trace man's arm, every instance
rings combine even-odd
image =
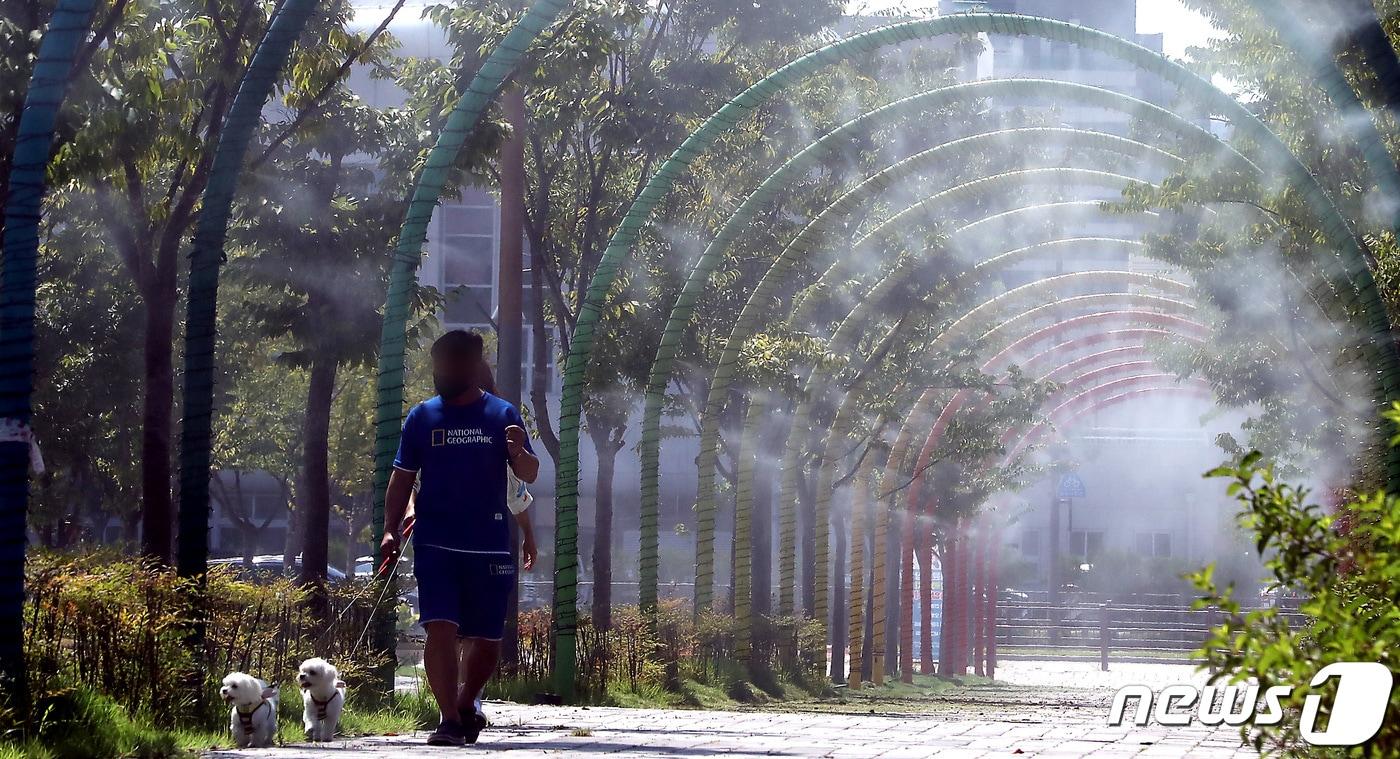
[[[539,467],[539,460],[526,446],[527,437],[524,428],[517,425],[511,425],[506,428],[506,437],[508,461],[512,471],[519,479],[527,484],[534,483],[538,477]]]
[[[384,532],[381,548],[382,557],[386,560],[395,555],[400,548],[402,523],[408,507],[417,473],[394,467],[386,494]]]

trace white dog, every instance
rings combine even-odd
[[[319,742],[329,741],[334,739],[345,702],[345,683],[338,679],[338,670],[322,658],[309,658],[299,666],[298,683],[301,689],[304,707],[303,720],[307,739]]]
[[[271,747],[277,734],[278,708],[278,690],[265,682],[240,672],[234,672],[224,678],[220,692],[222,699],[232,706],[230,714],[230,729],[235,743],[240,747]]]

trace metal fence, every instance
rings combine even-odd
[[[528,609],[549,606],[552,602],[553,585],[549,580],[522,580],[520,584],[520,605],[522,609]],[[611,586],[611,602],[616,605],[636,605],[639,601],[639,583],[635,581],[612,581]],[[689,582],[659,583],[658,590],[660,600],[678,599],[683,600],[692,600],[694,593],[694,584]],[[578,583],[578,604],[583,607],[592,602],[594,584],[590,581],[584,580]]]
[[[1070,601],[1054,603],[1016,598],[999,600],[996,625],[997,658],[1006,660],[1055,659],[1099,662],[1105,670],[1111,662],[1195,663],[1201,660],[1195,655],[1206,639],[1210,628],[1224,622],[1223,612],[1215,608],[1195,609],[1185,604],[1163,605],[1136,598],[1123,602],[1087,598],[1081,595]],[[1294,603],[1275,606],[1290,625],[1303,625],[1306,620]]]

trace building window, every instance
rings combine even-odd
[[[442,269],[444,300],[444,322],[454,325],[477,325],[490,323],[494,308],[495,266],[498,243],[498,210],[491,196],[478,193],[466,197],[459,203],[441,208],[440,253],[443,257]]]
[[[1021,548],[1022,554],[1027,557],[1038,557],[1041,552],[1041,532],[1037,529],[1027,529],[1022,533]]]
[[[1136,538],[1136,550],[1139,555],[1151,557],[1171,557],[1171,533],[1156,532],[1158,533],[1137,533]]]
[[[448,288],[444,301],[444,321],[453,325],[470,324],[486,324],[490,322],[493,309],[492,298],[494,290],[490,287],[478,287],[459,286]]]
[[[1069,552],[1073,555],[1092,561],[1102,554],[1103,549],[1104,533],[1100,531],[1089,531],[1077,530],[1070,532]]]

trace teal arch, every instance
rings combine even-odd
[[[58,0],[40,42],[19,117],[4,209],[3,253],[0,257],[0,422],[8,436],[0,445],[0,555],[0,680],[13,699],[11,706],[23,709],[29,699],[23,644],[24,569],[25,563],[30,448],[27,438],[32,410],[35,304],[40,221],[48,164],[57,120],[80,46],[88,36],[95,0]]]
[[[822,48],[775,71],[726,104],[686,139],[647,184],[613,236],[585,296],[566,367],[561,408],[561,456],[558,465],[558,511],[562,520],[576,525],[578,458],[578,419],[581,411],[584,368],[591,354],[593,335],[606,295],[623,260],[653,208],[694,159],[763,100],[823,66],[888,45],[943,34],[992,32],[1013,35],[1033,35],[1074,43],[1113,55],[1164,78],[1187,94],[1229,116],[1239,129],[1285,162],[1285,171],[1320,215],[1331,237],[1351,235],[1324,191],[1266,126],[1231,98],[1185,68],[1149,50],[1104,33],[1066,23],[1015,15],[978,13],[907,22],[867,32]],[[1389,336],[1389,321],[1358,246],[1344,253],[1343,270],[1357,289],[1360,305],[1373,332]],[[1394,394],[1397,360],[1388,338],[1378,350],[1380,397],[1389,400]]]
[[[286,0],[276,10],[246,69],[222,128],[196,223],[188,279],[183,408],[179,461],[180,487],[177,569],[181,576],[199,578],[201,584],[208,569],[209,488],[212,441],[213,391],[217,326],[217,295],[229,215],[247,147],[261,121],[263,109],[299,35],[316,4],[316,0]]]
[[[1388,400],[1395,396],[1396,354],[1388,338],[1389,322],[1362,252],[1324,191],[1266,126],[1231,98],[1185,68],[1149,50],[1104,33],[1066,23],[1015,15],[978,13],[907,22],[873,30],[833,44],[798,59],[767,76],[725,105],[689,136],[649,181],[615,232],[585,295],[564,374],[564,390],[561,402],[561,455],[558,464],[558,521],[576,534],[578,483],[578,422],[581,411],[584,370],[591,354],[594,331],[607,293],[621,264],[654,207],[697,156],[765,99],[823,66],[892,44],[944,34],[992,32],[1013,35],[1034,35],[1077,44],[1113,55],[1173,83],[1184,93],[1230,117],[1238,129],[1284,162],[1284,171],[1321,218],[1327,237],[1352,240],[1343,251],[1340,271],[1356,289],[1359,305],[1372,332],[1387,339],[1369,346],[1379,370],[1377,379],[1379,399]],[[575,575],[556,573],[556,585],[571,585]],[[559,547],[576,550],[573,539],[565,539]],[[556,670],[556,680],[561,682],[573,673]],[[1324,257],[1323,268],[1334,271],[1336,267]],[[562,667],[572,667],[572,662],[559,662]]]
[[[720,368],[728,367],[721,373],[718,367],[711,385],[710,398],[719,410],[707,411],[702,418],[701,437],[698,465],[696,608],[702,608],[709,603],[713,567],[714,479],[720,416],[744,341],[733,342],[731,332],[731,342],[727,343]],[[922,199],[905,211],[881,223],[857,240],[851,249],[861,251],[893,224],[903,220],[905,215],[941,204],[951,203],[1003,186],[1017,187],[1042,180],[1125,186],[1142,180],[1130,176],[1093,170],[1062,167],[1050,167],[1011,171],[972,180]],[[651,462],[659,463],[661,406],[649,404],[644,412],[643,445],[644,505],[657,497],[659,466],[645,466]],[[743,333],[745,341],[758,323],[755,304],[767,295],[756,290],[748,302],[734,330]],[[653,398],[659,397],[669,379],[671,355],[653,370],[652,383],[661,390]],[[786,272],[800,259],[795,255],[775,262],[768,272]],[[1004,256],[1027,255],[1037,246],[1029,246]],[[673,321],[683,325],[691,316],[687,313],[679,317],[673,314]],[[1084,201],[1085,207],[1099,205],[1102,201]],[[765,276],[764,281],[776,284],[776,279]],[[974,226],[975,222],[957,230],[963,231]],[[809,298],[804,304],[810,307],[815,301]],[[866,298],[879,297],[877,291]]]
[[[695,262],[665,325],[647,387],[640,448],[642,478],[640,596],[643,609],[655,609],[658,526],[661,409],[674,360],[697,301],[727,249],[766,201],[787,188],[789,182],[819,160],[824,152],[870,124],[908,112],[935,107],[961,98],[982,97],[1042,98],[1049,96],[1068,97],[1085,104],[1121,111],[1137,118],[1166,126],[1200,149],[1222,154],[1233,163],[1253,169],[1252,164],[1208,132],[1155,105],[1102,88],[1050,80],[989,80],[952,85],[912,95],[872,110],[849,121],[804,148],[767,176],[743,201]],[[881,189],[898,176],[940,156],[950,146],[970,147],[975,136],[937,146],[871,177],[833,203],[839,210],[867,193]],[[713,450],[702,445],[701,456],[705,459],[697,513],[697,557],[712,555],[713,491]],[[816,219],[774,261],[780,277],[812,243],[821,229]],[[696,609],[709,605],[709,588],[705,578],[714,572],[708,558],[697,558]],[[1090,138],[1094,133],[1081,133],[1081,139],[1098,147],[1142,145],[1122,138]],[[713,427],[715,415],[722,411],[723,393],[712,388],[706,403],[706,417]],[[720,365],[730,374],[741,343],[726,343],[726,359]],[[750,331],[758,315],[746,308],[738,323]],[[1177,157],[1158,150],[1152,158],[1170,160]],[[776,286],[778,280],[765,277],[759,287]]]
[[[429,223],[451,169],[465,141],[535,38],[550,24],[567,5],[569,0],[535,0],[534,4],[489,53],[448,116],[420,172],[393,254],[380,344],[377,379],[376,428],[373,533],[382,537],[384,529],[384,501],[403,418],[403,383],[406,330],[411,295]]]

